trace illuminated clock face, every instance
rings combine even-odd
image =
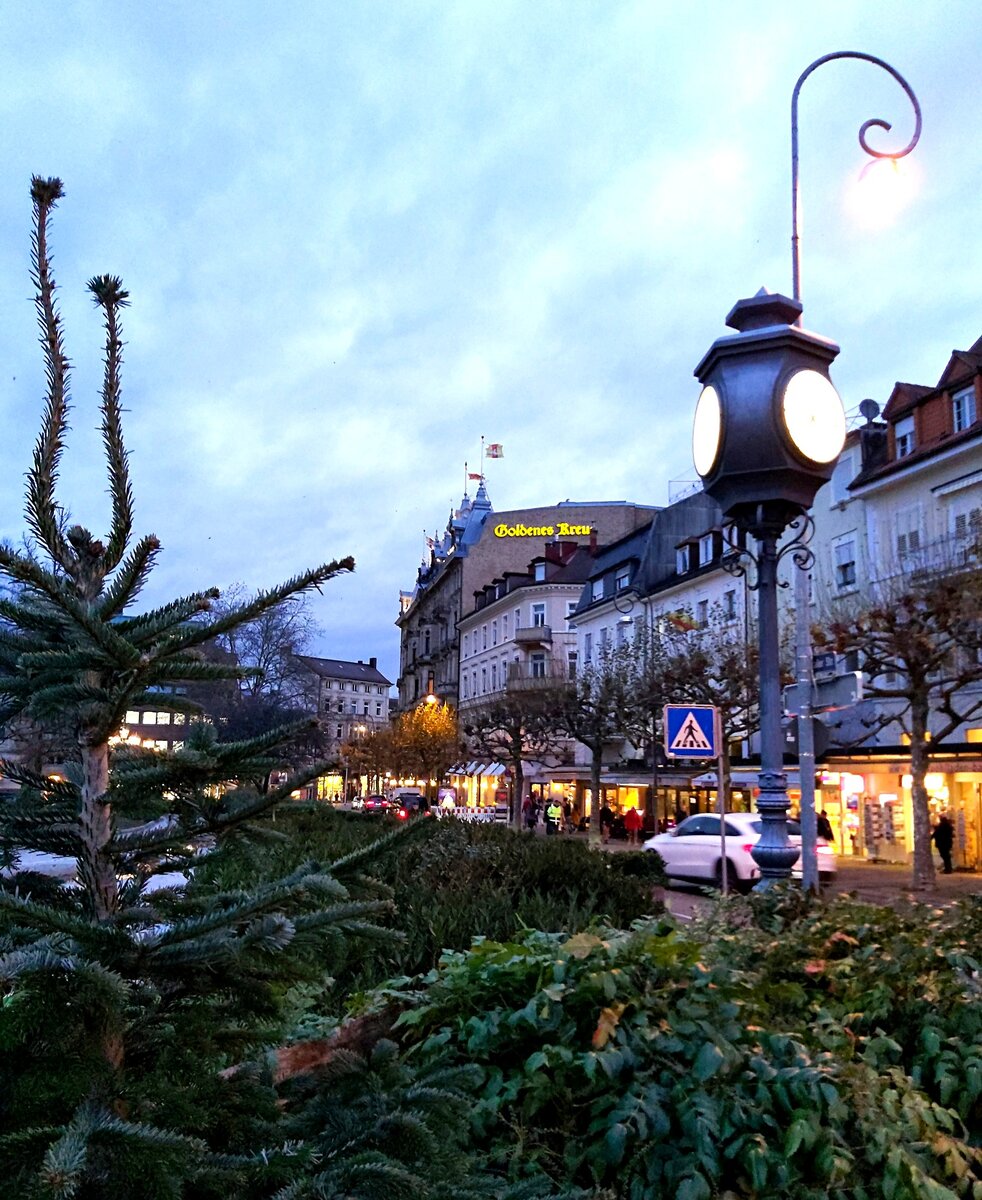
[[[818,372],[805,369],[792,375],[785,387],[782,400],[782,416],[786,432],[792,446],[803,458],[818,464],[826,464],[834,461],[842,450],[846,433],[845,415],[841,399],[830,381]]]
[[[708,476],[715,464],[718,456],[722,438],[722,417],[719,397],[713,386],[705,386],[698,399],[693,426],[692,443],[693,460],[696,470],[701,477]]]

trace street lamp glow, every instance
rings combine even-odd
[[[907,160],[882,158],[867,164],[847,188],[845,195],[845,207],[851,219],[860,227],[872,231],[894,223],[910,202],[916,190],[916,174],[914,164]]]

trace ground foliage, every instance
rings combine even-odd
[[[332,992],[315,998],[322,1011],[338,1011],[338,1000],[350,991],[373,986],[390,976],[419,974],[435,966],[444,950],[466,950],[477,935],[506,940],[525,927],[574,933],[600,921],[622,926],[662,908],[651,888],[664,880],[657,855],[626,852],[608,856],[566,837],[542,838],[490,824],[472,824],[449,818],[416,817],[408,836],[373,855],[371,887],[383,887],[394,908],[392,923],[401,940],[382,945],[367,959],[355,946],[344,963],[335,962]],[[238,842],[210,861],[195,887],[250,887],[294,868],[298,861],[311,860],[327,866],[376,840],[381,829],[394,828],[396,819],[334,810],[322,805],[300,805],[280,811],[264,825],[270,837],[253,843]],[[315,1000],[307,988],[301,993],[310,1007]]]
[[[982,1014],[979,954],[982,943],[982,903],[975,899],[948,910],[912,908],[899,913],[846,900],[804,907],[793,893],[723,905],[711,920],[681,931],[663,917],[636,924],[630,931],[588,931],[569,936],[528,931],[507,942],[480,941],[468,953],[453,953],[426,979],[398,982],[374,994],[368,1010],[401,1012],[394,1026],[408,1060],[434,1069],[481,1068],[484,1074],[472,1115],[475,1146],[504,1177],[617,1198],[670,1197],[674,1200],[936,1200],[982,1196]]]

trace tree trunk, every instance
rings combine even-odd
[[[83,742],[81,746],[83,777],[79,823],[81,845],[78,861],[79,871],[92,907],[92,914],[96,922],[105,923],[113,917],[118,907],[118,883],[110,847],[112,835],[112,811],[107,799],[108,783],[108,744],[89,745]],[[124,1058],[124,1039],[121,1025],[107,1022],[102,1034],[102,1053],[115,1073],[122,1069]]]
[[[601,841],[600,819],[601,799],[601,783],[603,742],[592,747],[591,770],[591,806],[589,826],[589,844],[594,845],[599,845]]]
[[[513,776],[512,801],[513,810],[511,815],[513,828],[520,830],[522,826],[522,805],[524,797],[524,775],[520,751],[518,756],[513,758],[512,762]]]
[[[913,840],[914,840],[912,885],[915,890],[934,890],[936,886],[936,873],[931,847],[930,817],[925,779],[930,762],[927,735],[928,704],[926,695],[917,694],[913,699],[911,707],[911,756]]]

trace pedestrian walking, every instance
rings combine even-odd
[[[606,844],[609,840],[614,820],[614,814],[605,800],[600,810],[599,817],[601,840],[602,844]]]
[[[952,851],[954,839],[954,828],[947,815],[942,815],[932,833],[931,838],[935,845],[941,858],[943,866],[943,873],[948,874],[952,873]]]
[[[629,845],[637,845],[638,839],[638,834],[643,826],[643,817],[641,811],[635,807],[629,807],[626,811],[623,818],[624,826],[627,833]]]
[[[816,825],[817,835],[828,842],[834,841],[834,835],[830,820],[824,811],[820,811],[816,817]]]
[[[558,834],[560,830],[560,826],[563,816],[563,811],[561,806],[557,799],[553,798],[548,805],[545,812],[546,826],[546,831],[547,835],[553,835]]]

